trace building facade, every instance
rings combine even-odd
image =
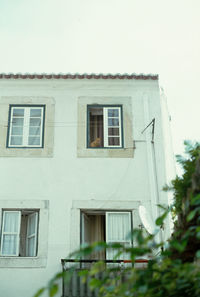
[[[154,221],[159,214],[158,204],[168,205],[168,195],[161,189],[169,181],[173,160],[169,139],[170,132],[168,125],[169,118],[166,109],[164,100],[160,93],[158,75],[85,75],[9,74],[1,74],[0,79],[0,184],[0,228],[1,232],[0,251],[0,295],[7,297],[15,296],[30,297],[52,277],[61,267],[61,259],[66,257],[69,253],[79,248],[81,243],[103,240],[109,242],[115,241],[131,244],[126,238],[125,233],[142,226],[138,210],[140,205],[144,206]],[[169,222],[166,222],[162,236],[165,240],[170,234]],[[113,256],[107,254],[103,256],[107,258]]]

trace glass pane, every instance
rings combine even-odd
[[[7,232],[16,232],[18,231],[19,213],[17,212],[4,212],[4,230],[2,231]]]
[[[109,214],[107,223],[109,227],[108,230],[108,237],[109,241],[114,241],[118,242],[123,241],[127,241],[127,237],[131,229],[129,215],[126,213],[122,214],[122,213],[117,214],[115,213],[113,214]]]
[[[23,135],[23,127],[17,127],[13,126],[12,128],[11,135]]]
[[[3,239],[2,252],[3,255],[16,255],[17,247],[17,235],[3,235]]]
[[[40,109],[33,108],[35,109],[31,109],[30,112],[30,117],[41,117],[41,109],[39,108]]]
[[[32,135],[40,135],[40,129],[41,131],[40,127],[29,127],[29,133],[30,137]]]
[[[32,215],[29,215],[28,232],[27,232],[28,234],[27,235],[29,236],[33,234],[35,234],[36,217],[36,214]]]
[[[40,137],[36,136],[30,137],[32,136],[29,136],[28,141],[28,145],[40,145]]]
[[[35,256],[34,246],[35,244],[35,237],[30,238],[26,239],[28,240],[28,247],[27,256],[31,256],[29,257],[34,256]]]
[[[108,144],[111,145],[120,145],[120,138],[118,137],[109,137],[108,140]]]
[[[89,133],[89,144],[88,142],[89,147],[94,148],[99,147],[103,147],[103,136],[104,138],[103,131],[103,109],[102,107],[100,108],[96,107],[94,108],[90,108],[89,111],[89,125],[88,129]]]
[[[41,124],[41,119],[39,118],[30,118],[30,126],[40,126]]]
[[[117,109],[108,109],[108,117],[119,117],[119,110]]]
[[[13,111],[13,116],[15,117],[19,117],[17,116],[23,117],[24,115],[24,109],[22,108],[23,109],[14,108]]]
[[[22,136],[11,136],[11,140],[10,144],[13,145],[22,145]]]
[[[13,117],[12,121],[12,125],[15,126],[23,126],[24,122],[24,118],[17,118]]]
[[[108,118],[108,126],[119,126],[119,119],[117,118],[118,119],[114,118]]]
[[[119,135],[119,128],[108,128],[108,135],[112,135],[110,136],[115,135]]]

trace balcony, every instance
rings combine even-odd
[[[92,278],[92,276],[88,277],[86,282],[83,282],[81,276],[79,276],[79,272],[83,270],[88,269],[91,265],[92,264],[99,261],[100,260],[81,260],[77,261],[72,259],[63,259],[61,260],[63,272],[72,269],[72,273],[71,278],[69,282],[65,282],[63,279],[62,290],[62,297],[98,297],[98,289],[96,289],[92,291],[90,288],[89,284]],[[115,272],[119,277],[120,270],[121,270],[128,266],[132,266],[134,264],[129,260],[103,260],[106,266],[107,265],[116,267],[116,265],[119,269]],[[145,268],[149,260],[145,259],[137,259],[136,261],[135,259],[134,267],[141,269]],[[102,272],[97,275],[94,277],[100,280],[104,278],[105,272]],[[115,277],[115,274],[114,276],[113,272],[111,277]],[[121,280],[124,281],[124,279]],[[73,267],[74,269],[71,268]]]

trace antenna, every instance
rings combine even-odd
[[[152,142],[154,142],[154,136],[155,132],[154,134],[155,130],[155,118],[152,119],[152,120],[145,128],[141,133],[142,135],[146,129],[150,126],[152,125]]]

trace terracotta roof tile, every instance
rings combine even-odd
[[[158,80],[158,75],[148,74],[134,74],[136,73],[130,74],[101,74],[103,73],[98,74],[90,73],[92,74],[83,73],[85,74],[74,73],[76,74],[65,73],[67,74],[60,73],[56,74],[52,73],[51,74],[43,73],[23,73],[25,74],[19,73],[15,73],[17,74],[11,73],[0,73],[0,79],[122,79],[120,80],[127,79],[129,80],[133,79],[140,80],[138,79],[147,80],[149,79],[154,80]]]

